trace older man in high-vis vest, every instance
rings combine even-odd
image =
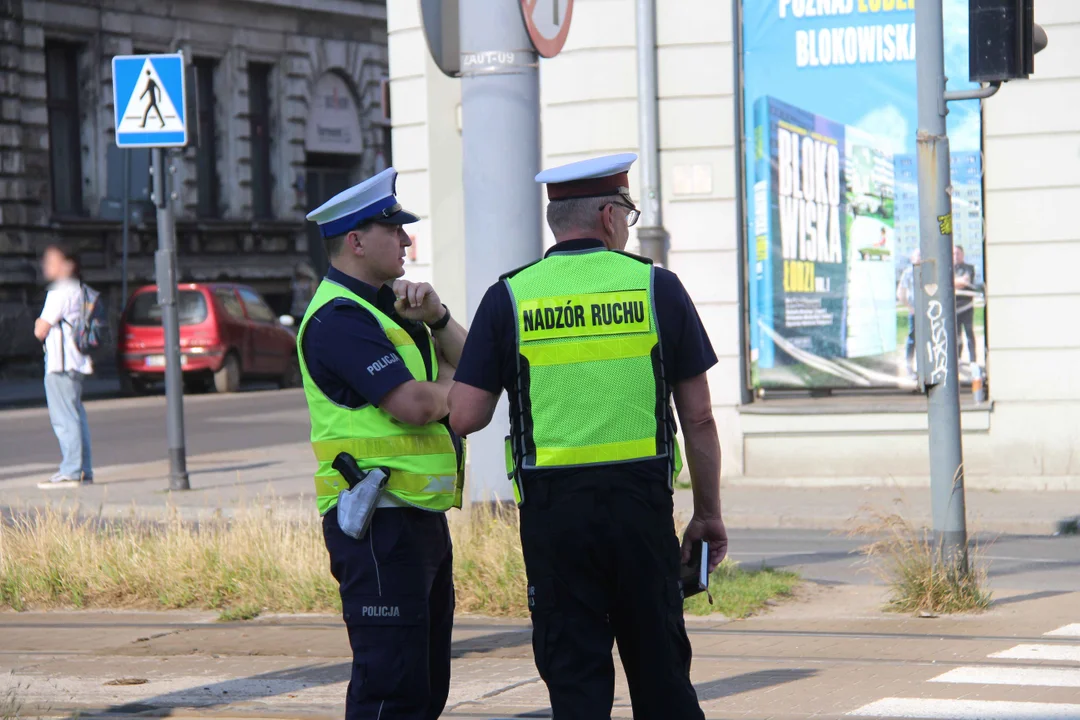
[[[317,463],[315,489],[333,574],[339,583],[344,618],[353,652],[353,668],[346,701],[346,720],[436,719],[448,697],[453,613],[452,549],[444,511],[461,505],[464,445],[448,427],[447,395],[466,335],[429,284],[401,280],[409,238],[401,226],[419,219],[401,208],[395,197],[396,170],[391,168],[338,195],[307,216],[319,224],[331,266],[308,307],[297,334],[300,363],[311,420],[311,440]],[[391,474],[366,532],[359,540],[345,534],[339,525],[336,504],[347,482],[331,465],[340,452],[350,453],[361,469],[388,468]]]
[[[690,298],[675,275],[623,250],[638,213],[629,193],[628,171],[636,155],[623,154],[583,161],[545,171],[535,178],[548,187],[548,221],[557,242],[541,260],[509,273],[489,289],[475,314],[450,396],[452,427],[462,435],[488,425],[501,390],[509,393],[511,435],[507,447],[508,469],[521,510],[521,537],[528,580],[535,662],[548,688],[554,717],[560,720],[607,718],[611,715],[615,677],[611,647],[616,640],[629,685],[635,719],[698,720],[703,717],[689,674],[691,652],[683,621],[679,545],[673,524],[672,479],[682,467],[671,397],[682,425],[694,494],[694,515],[684,535],[684,561],[697,541],[708,541],[711,570],[725,556],[727,540],[719,502],[720,451],[705,373],[717,360]]]

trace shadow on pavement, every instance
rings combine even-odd
[[[135,714],[156,711],[155,716],[169,716],[174,709],[197,707],[205,708],[299,692],[305,689],[349,681],[351,671],[351,662],[328,665],[313,665],[265,673],[244,678],[239,678],[187,688],[151,697],[140,701],[107,707],[99,711],[84,711],[70,715],[71,718],[90,718],[122,714]]]
[[[133,715],[153,712],[155,717],[171,716],[174,710],[188,708],[210,708],[238,702],[247,702],[300,692],[306,689],[346,682],[350,679],[352,662],[312,665],[276,671],[185,688],[147,698],[134,702],[71,714],[68,718],[100,718],[118,715]],[[490,634],[453,643],[452,657],[459,657],[467,653],[481,653],[528,644],[531,640],[531,629],[515,628],[511,631]]]
[[[531,644],[532,634],[531,627],[509,629],[505,632],[498,632],[457,641],[452,644],[451,658],[460,658],[470,654],[484,654],[503,649],[520,647]]]
[[[763,670],[707,682],[696,686],[699,702],[714,700],[800,680],[815,676],[819,672],[813,669],[793,668],[779,668],[781,669]]]
[[[857,549],[837,551],[824,551],[806,555],[801,554],[777,555],[766,555],[759,561],[753,562],[745,561],[741,563],[744,568],[751,569],[761,566],[777,569],[792,567],[822,564],[843,560],[860,559],[864,557]]]
[[[1080,566],[1080,560],[1072,560],[1070,561],[1062,560],[1049,563],[1044,562],[1016,561],[1010,561],[1017,563],[1014,567],[1002,569],[996,569],[992,563],[987,574],[991,579],[1011,575],[1023,574],[1039,570],[1048,571],[1057,571]]]
[[[1060,590],[1056,591],[1048,590],[1019,595],[993,601],[992,607],[997,607],[1010,604],[1029,601],[1070,594],[1071,591]]]
[[[208,467],[195,470],[189,470],[189,475],[193,475],[228,472],[237,472],[249,470],[260,469],[282,464],[282,461],[266,461],[262,462],[240,465],[236,465],[217,467]],[[231,485],[247,484],[245,483],[231,483]]]
[[[214,466],[188,470],[188,475],[199,475],[216,473],[235,472],[258,469],[281,465],[283,461],[266,461],[241,465]],[[114,479],[96,479],[94,487],[106,487],[114,485],[119,485],[141,483],[151,480],[165,479],[152,476],[145,476]],[[212,490],[220,488],[263,483],[268,482],[264,478],[259,480],[227,483],[205,487],[194,487],[184,492],[192,492]]]

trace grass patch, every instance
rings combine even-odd
[[[754,570],[747,570],[734,561],[726,560],[710,575],[710,589],[714,602],[710,606],[707,593],[700,593],[687,599],[684,604],[685,613],[701,616],[717,613],[733,618],[744,618],[760,610],[775,598],[789,597],[800,582],[798,575],[793,572],[764,567]]]
[[[871,512],[869,521],[854,529],[851,534],[877,536],[881,538],[862,548],[877,573],[890,588],[886,609],[894,612],[941,614],[979,612],[989,609],[993,596],[986,588],[987,573],[978,547],[969,552],[967,573],[956,563],[940,562],[929,529],[918,529],[899,515]]]
[[[230,622],[251,620],[259,616],[262,610],[261,607],[253,603],[246,603],[223,609],[220,613],[218,619],[219,622]]]
[[[184,520],[175,511],[165,522],[152,522],[133,517],[121,522],[100,522],[79,517],[74,510],[32,510],[16,515],[10,525],[0,524],[0,605],[19,610],[28,608],[71,607],[153,608],[158,609],[198,608],[222,610],[245,607],[267,608],[282,612],[334,611],[341,608],[336,584],[330,574],[318,516],[295,519],[282,517],[279,503],[268,508],[251,506],[232,519]]]
[[[0,720],[17,720],[23,717],[23,703],[19,697],[19,692],[22,688],[21,683],[13,686],[9,686],[0,697]]]
[[[516,508],[492,503],[474,504],[467,513],[450,513],[449,522],[454,545],[454,577],[457,612],[512,617],[528,617],[525,567],[520,542],[518,512]]]
[[[229,519],[184,520],[175,510],[165,522],[154,522],[133,516],[121,522],[104,522],[79,517],[74,510],[38,509],[16,514],[10,524],[0,523],[0,606],[15,609],[71,607],[84,608],[206,609],[219,611],[219,621],[249,620],[264,612],[341,612],[340,600],[323,541],[321,519],[316,515],[286,513],[281,502],[256,503]],[[519,520],[516,508],[479,503],[468,512],[448,515],[454,546],[454,576],[458,612],[508,617],[528,617],[525,567],[519,539]],[[743,617],[763,607],[769,599],[790,594],[799,579],[792,573],[765,569],[749,571],[727,561],[713,574],[710,587],[716,604],[710,606],[704,595],[689,599],[686,611],[696,615],[720,612],[731,617]]]

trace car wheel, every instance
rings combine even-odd
[[[213,374],[213,380],[216,392],[221,393],[234,393],[239,389],[240,381],[240,366],[239,359],[234,353],[230,353],[226,358],[221,368]]]
[[[298,359],[296,356],[292,356],[286,369],[279,381],[279,385],[283,389],[300,387],[303,383],[303,380]]]
[[[121,394],[128,396],[142,396],[148,394],[150,387],[150,383],[125,373],[120,373],[119,377]]]

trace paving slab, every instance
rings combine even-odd
[[[1002,603],[979,615],[921,619],[881,611],[882,589],[863,586],[815,587],[766,614],[736,621],[709,619],[687,622],[695,655],[691,675],[708,718],[775,719],[840,718],[857,711],[869,716],[879,708],[907,707],[917,699],[926,713],[949,712],[948,708],[999,708],[995,703],[1012,702],[1054,718],[1074,704],[1079,690],[1070,683],[1080,666],[1068,658],[1080,650],[1080,638],[1068,631],[1080,621],[1080,592],[1033,597],[1027,592],[998,592]],[[182,612],[0,612],[0,696],[15,691],[30,716],[69,713],[106,717],[162,715],[223,718],[340,718],[351,659],[340,618],[328,615],[269,616],[246,622],[218,623],[210,613]],[[532,661],[528,622],[464,616],[457,621],[454,637],[453,684],[445,718],[550,717],[547,694]],[[631,718],[629,691],[618,668],[613,717]],[[1022,646],[1055,647],[1069,652],[1045,657],[1001,657]]]

